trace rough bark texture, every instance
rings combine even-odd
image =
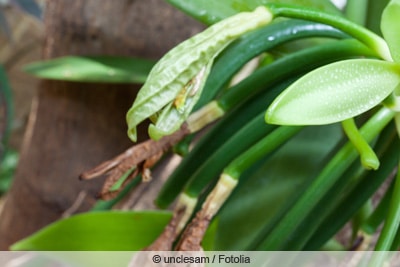
[[[134,99],[138,86],[73,83],[53,81],[43,81],[40,85],[31,111],[29,125],[24,141],[19,165],[13,186],[8,195],[7,200],[0,218],[0,249],[7,249],[9,245],[57,219],[72,205],[80,192],[85,191],[88,195],[75,212],[86,210],[93,204],[95,195],[100,189],[102,180],[79,182],[78,177],[80,173],[122,152],[131,145],[126,135],[125,114]],[[132,0],[52,0],[47,3],[45,18],[46,29],[43,58],[51,58],[66,55],[122,55],[158,58],[177,43],[200,30],[202,26],[190,19],[161,0],[136,1]],[[141,140],[147,137],[142,133]]]

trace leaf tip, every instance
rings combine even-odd
[[[134,142],[137,142],[137,138],[136,127],[129,127],[128,131],[127,132],[128,137]]]
[[[265,114],[264,119],[267,124],[277,124],[276,119],[274,115],[274,111],[270,108],[268,108]]]

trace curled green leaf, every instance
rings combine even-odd
[[[139,92],[137,97],[131,108],[127,113],[128,135],[133,141],[136,141],[136,126],[145,119],[151,117],[155,118],[158,122],[160,118],[154,115],[165,107],[170,108],[177,108],[178,112],[183,106],[186,114],[191,111],[185,107],[186,99],[182,99],[181,103],[175,101],[181,97],[182,90],[189,85],[192,80],[206,67],[210,64],[215,57],[231,42],[247,32],[269,23],[272,19],[272,15],[270,11],[264,7],[260,7],[252,12],[244,12],[228,18],[210,27],[204,31],[183,42],[168,52],[152,69],[146,82]],[[201,91],[201,87],[194,91]],[[172,106],[169,106],[172,102],[176,103]],[[205,75],[202,79],[207,79]],[[172,132],[170,128],[167,132]]]
[[[400,34],[399,36],[400,28],[400,23],[397,21],[400,16],[400,0],[391,0],[384,10],[382,14],[381,25],[381,30],[384,37],[389,47],[391,55],[394,61],[400,63]]]
[[[352,59],[338,62],[322,67],[304,76],[294,83],[275,99],[268,109],[265,116],[266,122],[273,124],[290,125],[317,125],[333,123],[345,120],[358,115],[372,108],[382,102],[396,87],[400,82],[400,66],[393,63],[379,60],[369,59]]]
[[[187,118],[200,97],[203,88],[205,83],[204,77],[207,77],[210,71],[213,62],[211,62],[201,70],[180,92],[173,102],[171,102],[168,106],[164,108],[159,116],[155,121],[155,124],[151,124],[149,127],[149,135],[152,139],[157,140],[164,136],[172,133],[179,129],[182,124]]]

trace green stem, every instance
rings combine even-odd
[[[346,5],[345,12],[346,17],[350,20],[360,25],[364,26],[366,22],[368,11],[368,6],[369,0],[348,0]]]
[[[385,251],[390,250],[393,241],[398,228],[400,223],[400,172],[398,172],[395,183],[387,218],[386,218],[384,226],[375,248],[376,251]],[[400,167],[400,162],[399,165]],[[374,265],[377,266],[379,265]]]
[[[352,220],[352,232],[353,230],[352,237],[352,241],[354,241],[357,236],[358,233],[361,228],[361,227],[369,217],[371,214],[373,210],[372,200],[370,199],[367,200],[367,201],[355,215]]]
[[[379,168],[379,160],[373,150],[366,141],[361,134],[358,129],[353,118],[352,118],[342,121],[342,124],[344,131],[359,153],[361,158],[361,162],[363,166],[367,169],[371,169],[376,170]]]
[[[346,249],[341,243],[334,239],[331,239],[326,243],[324,245],[321,249],[323,251],[345,251]]]
[[[267,6],[275,16],[279,16],[299,19],[303,19],[322,23],[327,24],[339,29],[357,39],[375,51],[384,59],[388,61],[393,61],[388,47],[385,41],[379,36],[365,28],[344,18],[326,13],[310,9],[280,4],[272,4]]]
[[[259,246],[258,249],[263,250],[274,250],[282,248],[287,241],[281,237],[290,237],[295,230],[308,215],[341,176],[357,156],[356,152],[350,143],[348,143],[336,154],[310,186],[288,213],[284,216],[277,226],[266,238]],[[390,122],[394,115],[394,112],[386,108],[383,108],[378,112],[362,127],[361,132],[365,139],[370,141],[378,135],[386,125]]]
[[[254,145],[248,150],[233,161],[224,169],[224,173],[234,178],[239,179],[240,175],[252,165],[265,156],[266,154],[271,152],[277,148],[288,140],[300,131],[304,127],[288,126],[281,126],[275,130],[267,136],[260,141]]]
[[[185,157],[166,182],[162,188],[156,200],[157,206],[164,208],[172,203],[186,185],[186,189],[190,188],[191,195],[198,195],[198,191],[203,191],[202,185],[206,185],[221,172],[226,165],[237,156],[263,137],[272,129],[271,125],[266,125],[263,117],[265,112],[264,107],[273,101],[279,93],[283,91],[292,81],[290,77],[288,80],[260,93],[242,102],[234,109],[229,112],[208,132],[202,137],[190,153]],[[220,154],[219,158],[214,157],[215,154]],[[189,183],[194,183],[190,187]]]
[[[394,239],[390,250],[393,251],[397,251],[399,249],[400,245],[400,229],[398,229],[396,235]]]
[[[258,69],[250,76],[238,84],[223,92],[217,101],[219,106],[225,110],[232,108],[245,99],[268,86],[294,75],[301,73],[305,73],[325,64],[350,57],[364,56],[371,57],[377,56],[370,49],[356,40],[352,39],[343,40],[333,41],[301,50],[282,57],[271,63]]]
[[[104,201],[105,200],[100,200],[96,202],[96,204],[92,207],[91,212],[98,211],[110,210],[116,204],[120,201],[125,197],[126,197],[131,190],[142,181],[141,175],[138,175],[128,183],[116,197],[110,200]]]
[[[363,224],[360,228],[365,232],[370,235],[373,235],[378,229],[381,224],[384,220],[385,217],[387,217],[388,211],[390,205],[390,201],[392,197],[393,193],[394,184],[392,184],[389,189],[388,189],[378,205],[373,212]]]
[[[365,56],[376,56],[376,54],[359,42],[353,39],[344,39],[346,40],[335,41],[313,47],[296,52],[279,59],[268,65],[260,68],[247,78],[238,84],[227,90],[222,93],[218,100],[209,102],[209,103],[190,115],[187,121],[190,130],[193,132],[197,131],[209,123],[223,116],[226,111],[230,110],[244,100],[254,95],[265,88],[289,77],[312,70],[321,65],[330,63],[334,61],[348,57]],[[231,72],[232,68],[226,66]],[[207,90],[211,90],[209,87]]]
[[[380,0],[378,1],[374,0],[370,0],[368,4],[368,18],[366,22],[366,28],[367,28],[380,35],[381,35],[381,31],[380,26],[381,15],[384,9],[390,1],[391,0]]]
[[[189,181],[185,185],[184,192],[193,197],[197,197],[212,180],[219,175],[228,164],[251,147],[255,145],[261,139],[265,136],[269,136],[276,127],[277,126],[265,124],[263,120],[264,111],[249,122],[230,138],[217,150],[211,155],[207,159],[190,177]]]
[[[312,37],[324,37],[340,39],[348,37],[340,31],[329,26],[319,24],[314,22],[299,20],[284,20],[253,31],[246,34],[228,46],[219,56],[216,60],[208,77],[200,98],[193,110],[197,110],[215,98],[219,91],[223,89],[228,85],[231,78],[250,60],[264,52],[272,49],[278,46],[291,41]]]
[[[312,239],[319,239],[319,246],[323,245],[326,241],[330,238],[347,222],[356,214],[360,214],[360,210],[371,197],[379,186],[387,177],[387,173],[392,171],[393,161],[384,161],[380,169],[373,172],[365,170],[359,163],[353,159],[350,167],[342,174],[340,172],[329,177],[326,179],[338,179],[335,183],[313,209],[296,230],[290,241],[285,244],[284,250],[303,250]],[[387,147],[392,145],[394,127],[388,126],[380,135],[377,143],[375,147],[378,155],[382,156],[389,152]],[[338,226],[337,221],[343,222]],[[320,249],[316,247],[311,250]],[[362,186],[367,183],[367,187]],[[326,224],[328,229],[324,228]],[[363,221],[363,218],[358,217]]]
[[[400,138],[400,112],[397,112],[395,116],[395,119],[397,132]]]
[[[360,177],[361,181],[353,188],[349,192],[345,193],[343,199],[334,208],[334,210],[329,212],[329,215],[324,218],[322,223],[319,223],[318,229],[313,232],[312,237],[308,240],[306,245],[301,249],[308,250],[317,250],[345,225],[371,196],[373,195],[392,172],[397,163],[397,159],[399,155],[399,151],[397,148],[399,141],[394,131],[394,125],[390,125],[381,132],[375,148],[382,161],[380,168],[376,171],[363,171],[367,172],[365,177]],[[335,183],[335,185],[319,204],[320,209],[313,213],[317,216],[325,211],[327,205],[332,202],[330,199],[335,198],[340,190]],[[347,178],[351,178],[351,168],[354,168],[354,165],[359,165],[354,162],[352,167],[343,174],[339,181],[343,183]],[[347,190],[348,186],[346,183],[342,188]],[[314,223],[315,219],[310,222]]]

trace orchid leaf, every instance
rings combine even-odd
[[[137,139],[136,126],[144,120],[153,116],[177,98],[184,88],[188,86],[194,77],[198,75],[204,67],[211,63],[214,58],[228,45],[245,33],[268,24],[272,19],[272,14],[267,8],[259,7],[252,12],[243,12],[228,18],[208,28],[202,32],[184,41],[172,49],[158,61],[151,71],[146,82],[139,92],[132,106],[126,115],[128,126],[128,136],[135,143]],[[208,79],[204,75],[201,79]]]
[[[210,72],[212,64],[212,59],[191,81],[189,85],[185,86],[174,102],[172,102],[163,109],[161,113],[157,119],[156,123],[149,126],[149,135],[152,139],[157,140],[166,135],[172,134],[174,132],[179,129],[182,124],[188,117],[194,106],[198,101],[200,97],[205,84],[206,79],[202,78],[208,76]]]
[[[60,251],[131,251],[140,250],[149,245],[156,239],[171,218],[170,212],[151,211],[129,212],[123,212],[112,211],[108,212],[94,212],[77,215],[57,221],[28,237],[18,242],[11,247],[12,250]]]
[[[388,44],[392,57],[394,61],[400,63],[400,25],[399,21],[400,13],[400,0],[392,0],[386,7],[382,13],[381,26],[381,30],[384,37]]]
[[[327,65],[309,73],[298,80],[277,97],[268,109],[265,118],[268,123],[286,125],[319,125],[333,123],[345,120],[358,115],[376,106],[390,94],[400,82],[400,66],[391,62],[369,59],[352,59]]]
[[[68,56],[49,60],[37,62],[25,66],[24,70],[29,73],[41,78],[50,79],[71,81],[84,82],[95,82],[118,83],[144,83],[151,69],[155,63],[153,61],[144,59],[123,57],[99,56],[86,57]]]

